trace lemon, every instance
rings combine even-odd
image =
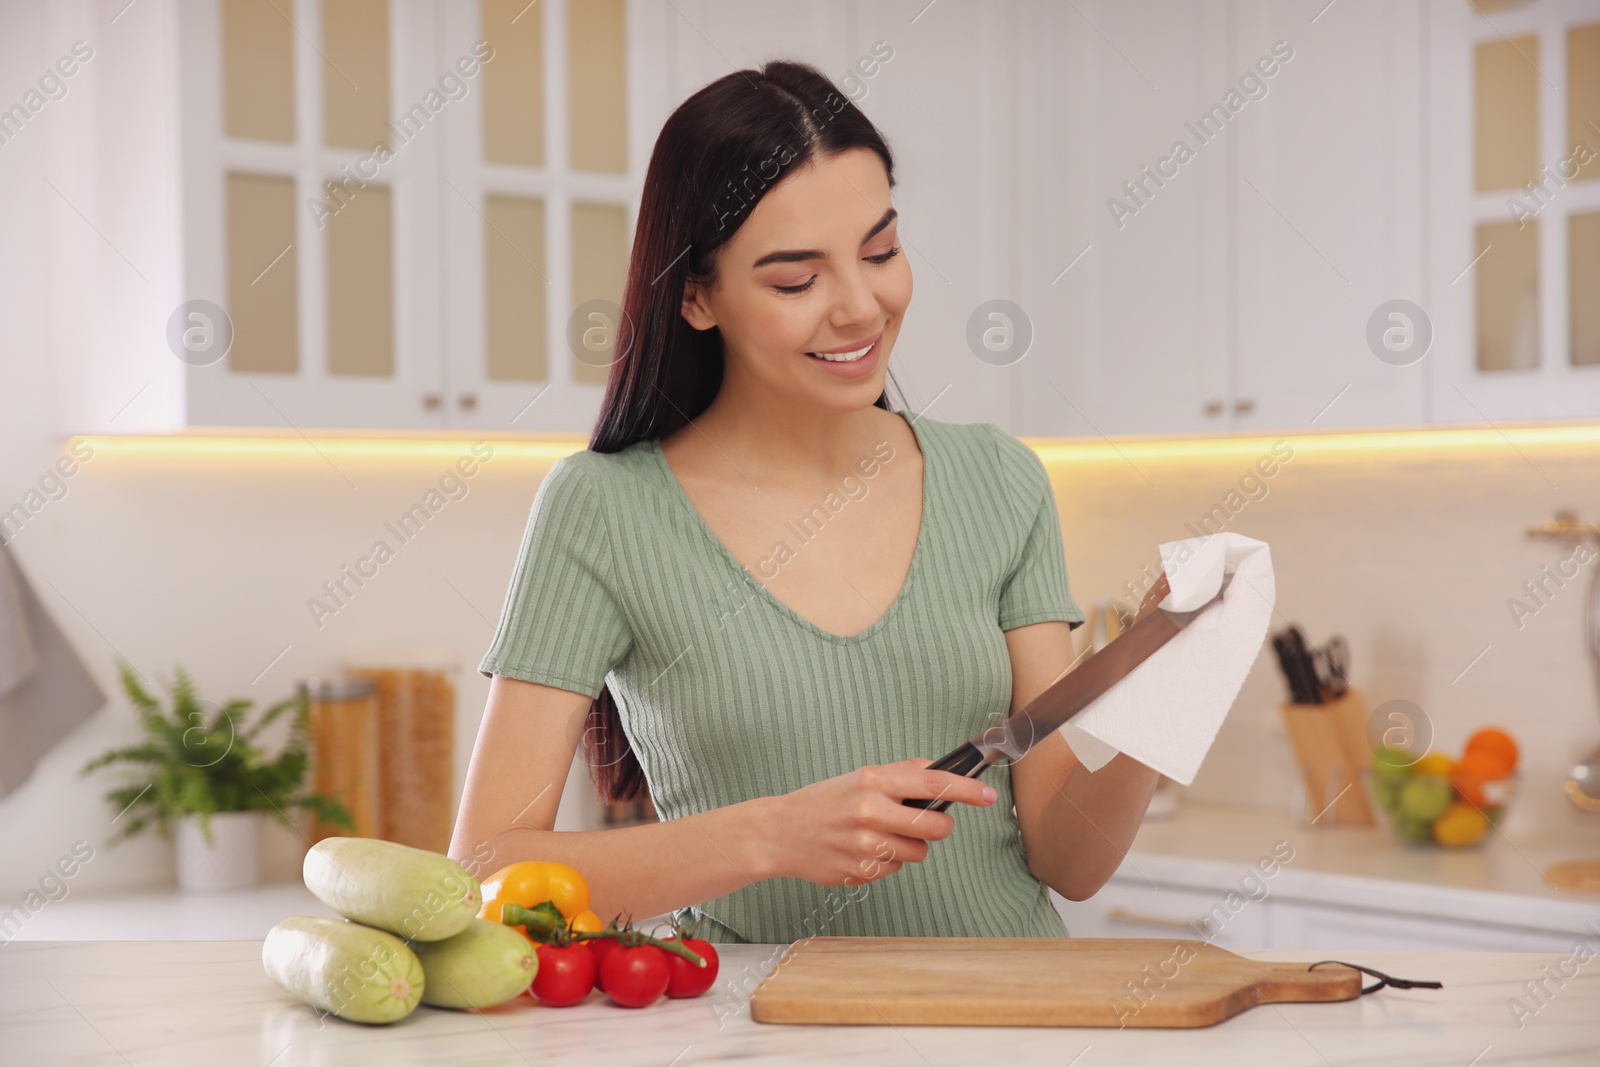
[[[1452,847],[1460,847],[1474,844],[1481,840],[1487,832],[1489,825],[1488,819],[1476,808],[1465,802],[1453,803],[1434,823],[1432,829],[1433,838],[1441,844]]]
[[[1445,753],[1439,752],[1430,752],[1415,763],[1413,767],[1414,773],[1436,775],[1448,778],[1454,769],[1456,761]]]

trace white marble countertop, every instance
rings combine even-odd
[[[1514,838],[1495,832],[1478,846],[1462,849],[1400,843],[1382,827],[1328,827],[1299,824],[1286,813],[1253,807],[1187,802],[1171,818],[1145,821],[1116,877],[1124,881],[1194,887],[1224,893],[1236,887],[1241,875],[1285,841],[1294,853],[1273,878],[1271,891],[1280,898],[1357,908],[1368,902],[1375,909],[1563,932],[1582,930],[1584,921],[1600,923],[1600,895],[1556,888],[1542,874],[1552,862],[1600,856],[1600,819],[1595,820],[1593,833]]]
[[[183,892],[174,887],[89,892],[76,890],[62,900],[49,902],[17,928],[11,937],[20,941],[50,941],[261,940],[276,923],[291,915],[338,917],[299,881],[204,893]]]
[[[748,1017],[748,994],[779,958],[779,946],[723,946],[719,983],[702,998],[621,1010],[596,992],[578,1007],[552,1010],[523,998],[487,1012],[464,1013],[421,1007],[403,1022],[378,1028],[323,1017],[277,988],[262,971],[258,941],[14,943],[0,948],[0,1058],[7,1063],[214,1065],[377,1064],[589,1064],[682,1067],[705,1063],[900,1064],[934,1066],[999,1062],[1084,1067],[1133,1063],[1324,1065],[1485,1067],[1490,1064],[1595,1064],[1600,1038],[1600,959],[1567,963],[1568,977],[1518,1023],[1507,1003],[1560,959],[1535,954],[1368,952],[1355,961],[1403,977],[1440,979],[1444,990],[1384,991],[1342,1003],[1261,1006],[1204,1030],[846,1026],[785,1026],[755,1023]],[[1247,952],[1262,960],[1312,960],[1315,953]]]

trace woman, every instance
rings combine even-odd
[[[586,874],[600,916],[678,913],[715,941],[782,943],[813,935],[1066,936],[1045,887],[1077,900],[1093,894],[1120,864],[1154,788],[1155,773],[1121,756],[1091,777],[1058,734],[980,781],[926,768],[932,760],[1022,706],[1068,668],[1080,612],[1069,593],[1053,490],[1035,453],[991,424],[959,425],[889,408],[883,379],[913,288],[892,202],[892,154],[871,123],[812,66],[777,61],[719,79],[684,102],[662,127],[645,180],[616,359],[590,449],[559,460],[538,490],[498,631],[479,669],[493,678],[450,853],[482,874],[521,858],[560,859]],[[633,798],[646,783],[662,822],[589,832],[551,830],[579,741],[603,801]],[[944,813],[902,805],[906,797],[957,801]]]

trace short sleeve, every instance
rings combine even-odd
[[[607,673],[626,656],[632,645],[632,632],[618,596],[612,549],[588,454],[580,451],[556,462],[536,492],[495,637],[478,670],[485,675],[502,675],[597,697],[602,690]]]
[[[998,623],[1001,631],[1043,621],[1066,621],[1074,629],[1086,619],[1070,592],[1059,518],[1048,473],[1034,450],[993,424],[986,424],[994,435],[1001,477],[998,482],[1007,499],[1006,513],[1017,522],[1019,546],[999,596]]]

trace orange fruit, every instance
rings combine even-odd
[[[1514,739],[1505,731],[1494,727],[1488,727],[1479,730],[1468,739],[1465,749],[1465,753],[1486,752],[1501,758],[1506,766],[1508,773],[1515,770],[1519,756],[1519,748]]]
[[[598,932],[604,929],[604,925],[597,914],[591,910],[586,909],[569,918],[569,928],[576,932]]]
[[[1482,839],[1487,832],[1489,824],[1485,815],[1470,804],[1463,802],[1456,802],[1432,824],[1432,833],[1435,840],[1444,846],[1459,847],[1473,844]]]
[[[1495,806],[1494,801],[1485,796],[1484,784],[1504,780],[1512,772],[1500,755],[1481,750],[1465,755],[1457,762],[1451,778],[1456,790],[1464,800],[1480,808]]]

